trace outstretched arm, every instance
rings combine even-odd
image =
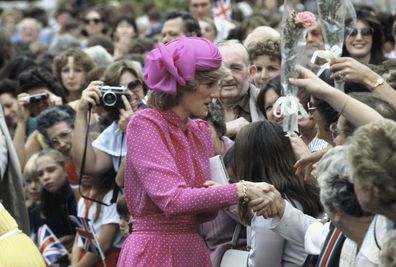
[[[95,107],[100,100],[101,94],[98,86],[103,83],[99,81],[94,81],[83,91],[82,96],[77,108],[72,144],[72,155],[73,161],[79,170],[81,166],[85,143],[85,137],[88,126],[87,114],[90,107]],[[88,136],[85,164],[84,169],[84,173],[90,175],[98,175],[102,174],[111,168],[112,168],[112,161],[111,156],[103,152],[93,148],[92,141]]]
[[[372,108],[365,104],[349,96],[343,92],[327,84],[309,70],[300,66],[298,67],[299,77],[294,79],[290,79],[290,83],[325,101],[337,111],[341,114],[356,127],[366,124],[370,122],[382,119],[382,116]]]
[[[396,108],[396,91],[385,80],[382,84],[377,81],[381,81],[382,77],[365,65],[352,58],[348,57],[341,57],[333,60],[331,67],[332,74],[331,78],[337,77],[341,77],[340,81],[349,81],[359,83],[367,87],[371,91],[376,93],[381,96]]]

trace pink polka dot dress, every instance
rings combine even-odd
[[[127,134],[127,142],[128,150],[126,159],[125,180],[125,195],[127,203],[133,217],[133,231],[124,244],[118,262],[118,267],[149,267],[199,267],[212,266],[209,257],[204,241],[198,233],[198,226],[201,222],[214,218],[218,209],[237,203],[238,199],[236,184],[206,188],[201,185],[210,178],[209,157],[213,155],[209,128],[206,122],[198,120],[189,120],[185,123],[172,111],[161,111],[154,109],[147,109],[136,114],[128,125]]]

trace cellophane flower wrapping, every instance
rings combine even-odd
[[[317,4],[320,24],[322,32],[323,37],[325,42],[325,49],[332,52],[332,57],[337,57],[341,56],[342,52],[343,44],[345,37],[345,19],[348,12],[354,21],[356,17],[355,11],[352,4],[350,0],[317,0]],[[343,91],[343,87],[344,83],[339,83],[335,80],[335,87]]]
[[[302,61],[306,47],[305,36],[305,28],[311,26],[315,21],[315,16],[310,12],[300,12],[298,13],[294,10],[288,9],[287,1],[285,1],[285,8],[282,22],[281,39],[282,62],[281,66],[281,79],[283,94],[286,100],[281,104],[283,105],[282,109],[284,118],[283,121],[283,127],[285,132],[298,131],[298,117],[299,113],[298,108],[301,106],[297,97],[298,90],[299,89],[289,83],[289,78],[296,78],[297,76],[296,66]]]

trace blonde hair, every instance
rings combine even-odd
[[[64,155],[60,152],[57,150],[51,148],[47,148],[37,153],[36,161],[35,161],[37,164],[37,160],[42,157],[45,156],[51,157],[51,158],[55,160],[56,163],[60,165],[64,168],[68,160],[65,155]]]
[[[353,135],[348,153],[348,158],[352,173],[353,180],[356,181],[365,188],[372,186],[376,187],[378,192],[376,198],[382,207],[396,211],[396,134],[396,122],[387,119],[383,119],[363,126],[357,129]]]
[[[220,67],[219,69],[211,71],[197,71],[195,74],[195,79],[191,81],[187,81],[184,86],[177,85],[177,94],[175,95],[166,94],[162,92],[156,91],[152,91],[149,95],[148,104],[149,106],[163,110],[167,110],[177,105],[179,102],[184,92],[192,92],[196,90],[200,84],[212,85],[216,83],[226,75],[226,71],[224,67]]]
[[[27,178],[33,178],[37,177],[37,166],[36,162],[39,153],[35,153],[29,158],[24,167],[23,171],[23,175]]]

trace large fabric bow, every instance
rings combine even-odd
[[[335,58],[340,56],[342,53],[342,48],[337,45],[335,45],[329,50],[318,50],[314,52],[311,59],[311,63],[315,63],[318,57],[323,59],[327,61],[326,63],[321,66],[317,74],[317,76],[320,76],[323,72],[325,70],[330,68],[330,64],[331,60]]]
[[[195,71],[209,71],[218,69],[221,66],[222,58],[218,48],[210,41],[204,38],[192,37],[181,37],[181,38],[166,44],[161,44],[147,55],[145,66],[144,76],[145,82],[150,89],[173,95],[177,95],[177,85],[184,86],[186,82],[195,79]]]
[[[308,114],[302,105],[299,101],[298,97],[291,95],[279,97],[273,106],[273,112],[274,116],[278,117],[284,117],[283,122],[283,128],[292,131],[298,132],[298,115],[301,115],[303,117],[308,117]]]

